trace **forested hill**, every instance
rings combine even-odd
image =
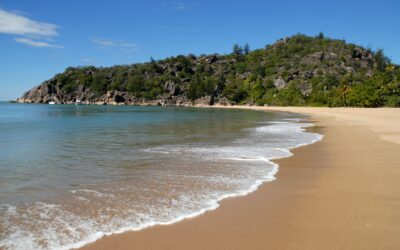
[[[261,49],[250,50],[247,44],[243,46],[234,45],[232,53],[227,55],[181,55],[156,61],[152,59],[146,63],[97,68],[92,66],[69,68],[26,93],[16,101],[34,103],[47,103],[52,100],[58,103],[74,103],[78,100],[88,104],[166,105],[218,104],[225,105],[240,104],[273,105],[351,106],[375,107],[380,106],[400,106],[400,67],[391,63],[381,50],[374,51],[340,40],[325,38],[322,33],[315,37],[297,35],[280,40]]]

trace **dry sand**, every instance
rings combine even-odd
[[[374,109],[368,108],[323,108],[301,107],[260,107],[238,106],[238,108],[250,109],[265,110],[283,111],[307,114],[314,116],[324,116],[333,117],[338,121],[342,121],[345,125],[354,126],[360,126],[368,128],[377,134],[383,140],[400,144],[400,108],[378,108]]]
[[[224,200],[219,208],[204,215],[168,226],[157,226],[137,232],[132,232],[106,237],[85,247],[84,249],[167,249],[175,250],[187,249],[400,249],[400,109],[339,109],[317,108],[268,108],[260,109],[273,110],[281,110],[309,114],[317,126],[312,129],[325,135],[323,140],[312,145],[293,150],[295,156],[277,161],[280,166],[276,181],[264,184],[255,192],[243,197]]]

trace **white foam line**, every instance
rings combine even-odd
[[[205,213],[216,209],[220,206],[220,202],[225,199],[235,197],[244,196],[257,190],[259,186],[266,182],[274,181],[276,178],[275,176],[279,169],[279,165],[271,161],[273,160],[290,157],[294,155],[291,153],[290,149],[298,148],[304,146],[312,144],[323,139],[323,135],[312,133],[320,136],[317,139],[313,140],[309,143],[301,143],[295,146],[288,149],[282,148],[277,148],[277,149],[288,153],[287,155],[279,157],[265,158],[266,157],[254,158],[229,158],[233,160],[250,161],[261,161],[266,162],[273,165],[273,169],[265,176],[261,179],[258,180],[246,190],[242,190],[238,192],[222,195],[216,199],[208,202],[208,206],[196,212],[184,215],[179,216],[172,220],[165,222],[160,221],[147,223],[140,226],[134,227],[124,227],[119,229],[112,232],[98,232],[91,235],[85,240],[72,244],[66,245],[56,249],[59,250],[66,250],[80,248],[90,243],[92,243],[106,236],[109,236],[115,234],[119,234],[130,231],[139,231],[149,227],[160,225],[170,225],[187,219],[196,217]],[[302,124],[301,131],[304,132],[306,127],[310,127],[315,124],[307,123],[306,124]]]
[[[249,187],[248,189],[222,195],[215,199],[208,202],[205,207],[195,212],[179,216],[169,221],[155,221],[146,223],[139,226],[133,226],[123,227],[111,232],[97,232],[90,235],[84,240],[72,244],[68,244],[55,249],[60,250],[66,250],[80,248],[88,244],[96,241],[106,236],[109,236],[115,234],[119,234],[130,231],[139,231],[146,228],[158,225],[170,225],[181,221],[187,219],[196,217],[205,213],[216,209],[220,206],[220,202],[225,199],[235,197],[244,196],[257,190],[259,186],[266,182],[274,181],[276,178],[275,176],[279,169],[279,165],[271,161],[274,160],[289,157],[293,155],[290,150],[296,148],[314,143],[322,139],[324,135],[319,135],[316,139],[312,140],[308,143],[301,143],[288,149],[284,148],[275,148],[278,150],[285,152],[286,154],[280,157],[274,157],[268,158],[264,157],[250,158],[229,158],[230,160],[247,161],[261,161],[272,165],[273,167],[271,171],[260,179],[256,180],[254,184]],[[304,128],[314,125],[313,124],[306,124],[301,124],[300,131],[305,132]],[[87,192],[93,190],[78,190]]]
[[[66,245],[56,249],[59,250],[64,250],[75,249],[80,248],[86,245],[94,242],[106,236],[109,236],[115,234],[119,234],[124,233],[130,231],[139,231],[144,229],[150,227],[161,225],[170,225],[187,219],[196,217],[205,213],[216,209],[220,206],[220,202],[225,199],[235,197],[244,196],[257,190],[260,185],[266,182],[272,181],[276,179],[275,175],[278,171],[278,164],[272,162],[268,160],[265,160],[269,163],[273,165],[272,171],[270,172],[260,180],[257,180],[249,189],[234,193],[222,195],[216,199],[208,202],[208,206],[196,212],[185,215],[179,216],[172,220],[165,222],[155,222],[147,223],[137,227],[124,227],[112,232],[98,232],[91,235],[85,240],[72,244]]]

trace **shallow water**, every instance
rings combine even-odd
[[[50,105],[37,105],[0,103],[0,248],[11,249],[67,249],[80,246],[111,233],[135,230],[157,224],[169,224],[184,218],[197,215],[218,206],[218,201],[226,197],[245,194],[256,189],[261,182],[273,180],[278,167],[270,159],[289,156],[289,149],[321,140],[321,135],[304,132],[303,128],[312,125],[300,122],[302,117],[290,114],[242,110],[145,107]]]

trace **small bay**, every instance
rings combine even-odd
[[[302,122],[304,117],[295,114],[244,110],[201,108],[65,105],[43,105],[15,104],[0,102],[0,248],[11,249],[67,249],[83,245],[105,235],[128,230],[136,230],[158,224],[167,224],[217,208],[219,199],[245,194],[256,189],[262,182],[273,180],[278,166],[269,160],[290,156],[289,149],[321,139],[321,135],[305,132],[303,128],[312,124]]]

